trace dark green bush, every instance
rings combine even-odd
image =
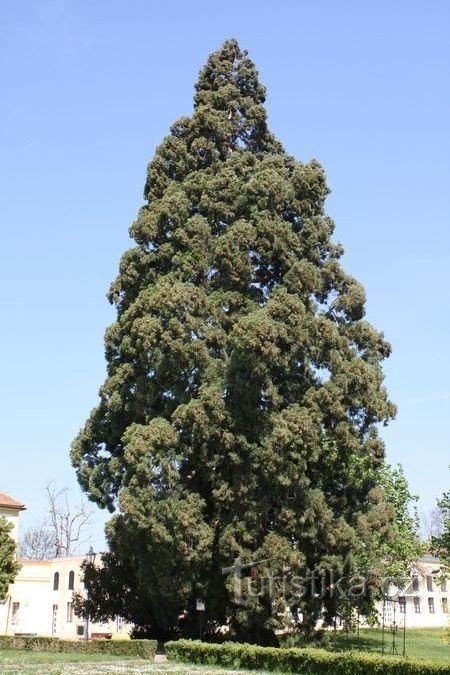
[[[209,644],[196,641],[180,640],[166,643],[165,649],[168,659],[174,661],[226,667],[312,675],[450,675],[450,666],[426,661],[411,661],[393,657],[372,655],[354,651],[342,653],[331,653],[321,649],[295,648],[288,649],[270,648],[235,643]]]
[[[61,640],[57,638],[42,637],[0,636],[0,649],[12,649],[36,651],[97,653],[103,653],[118,656],[132,656],[147,659],[153,659],[156,652],[157,642],[154,640],[96,640],[88,642],[80,641]]]

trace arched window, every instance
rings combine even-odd
[[[58,590],[59,588],[59,572],[55,572],[54,574],[53,583],[53,590]]]
[[[74,590],[74,571],[70,571],[69,573],[68,584],[68,589],[70,590]]]

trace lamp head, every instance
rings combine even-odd
[[[96,554],[93,550],[93,549],[92,545],[91,545],[86,555],[86,559],[89,564],[94,564],[96,556]]]

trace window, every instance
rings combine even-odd
[[[419,589],[419,580],[418,575],[414,575],[413,578],[412,583],[413,591],[418,591]]]
[[[384,621],[387,623],[391,623],[393,619],[393,603],[390,601],[386,601],[384,604]]]
[[[58,605],[54,603],[52,610],[52,635],[56,635],[57,629],[57,623]]]
[[[398,600],[399,602],[399,607],[400,613],[404,614],[406,611],[406,597],[404,596],[399,596]]]
[[[428,599],[428,605],[429,613],[435,613],[434,600],[434,598],[430,597]]]
[[[67,605],[67,617],[66,619],[68,623],[71,623],[73,620],[73,604],[72,602],[68,602]]]
[[[12,625],[16,625],[19,623],[20,615],[20,603],[18,602],[13,602],[12,605],[12,616],[11,621]]]
[[[447,597],[443,597],[441,600],[442,606],[442,612],[446,614],[448,613],[448,601]]]
[[[123,618],[124,617],[117,616],[116,619],[116,629],[118,633],[121,633],[123,631],[125,622]]]
[[[74,590],[74,571],[70,571],[69,573],[68,588],[70,590]]]
[[[55,572],[54,574],[53,581],[53,590],[58,590],[59,588],[59,572]]]
[[[427,590],[431,592],[433,591],[433,580],[431,575],[427,575],[426,580],[427,586]]]
[[[441,590],[442,592],[446,592],[447,590],[447,580],[445,577],[442,581],[441,586]]]
[[[414,597],[414,609],[415,613],[420,613],[420,598],[416,597]]]

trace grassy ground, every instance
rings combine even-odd
[[[122,656],[120,657],[113,657],[109,654],[99,654],[65,653],[38,651],[22,650],[0,650],[0,675],[1,669],[5,663],[15,662],[17,664],[45,664],[50,663],[54,664],[63,663],[99,663],[106,662],[110,663],[115,659],[123,662],[130,661],[136,661],[136,658]]]
[[[411,629],[406,631],[405,640],[406,654],[409,659],[427,659],[450,663],[450,637],[448,629]],[[373,630],[360,630],[359,637],[355,634],[347,636],[343,634],[340,639],[340,648],[352,648],[372,652],[381,652],[382,636],[381,629]],[[385,653],[392,653],[392,633],[385,630]],[[395,645],[398,653],[402,655],[403,645],[403,634],[400,630],[395,637]]]
[[[190,673],[201,675],[255,675],[255,671],[237,671],[197,666],[191,666],[168,663],[150,663],[132,658],[116,658],[103,654],[88,655],[75,653],[61,653],[0,650],[0,675],[146,675],[152,673],[170,673],[174,675],[186,675]],[[450,637],[448,629],[409,629],[406,634],[406,656],[411,659],[429,659],[450,664]],[[333,634],[328,635],[328,648],[340,650],[349,649],[358,649],[368,652],[381,653],[381,629],[360,630],[359,639],[356,633],[346,634],[340,631],[336,635],[336,646]],[[392,643],[392,635],[386,630],[385,639],[385,653],[390,654]],[[402,652],[402,633],[396,635],[396,645],[400,656]],[[285,646],[295,646],[295,638],[288,638]]]
[[[199,675],[255,675],[255,672],[214,669],[198,666],[179,665],[170,663],[151,663],[141,660],[120,658],[116,660],[107,655],[90,655],[63,653],[52,653],[9,650],[0,650],[0,675],[145,675],[155,673],[165,673],[173,675],[188,675],[189,673]]]
[[[445,628],[436,629],[407,629],[405,644],[407,657],[411,659],[429,659],[434,661],[450,663],[450,630]],[[347,634],[342,631],[336,631],[336,649],[340,651],[350,649],[354,649],[381,654],[382,644],[382,629],[360,629],[359,638],[356,632]],[[386,629],[385,634],[385,654],[392,654],[392,634]],[[395,644],[398,654],[402,656],[403,646],[403,634],[400,630],[395,637]],[[326,648],[334,651],[334,634],[330,633],[326,636],[327,640]],[[295,646],[295,637],[286,638],[285,646]]]

